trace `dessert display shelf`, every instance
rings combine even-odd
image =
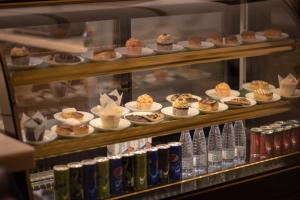
[[[202,127],[243,119],[243,120],[252,119],[260,117],[270,116],[276,114],[287,112],[295,109],[296,101],[285,100],[273,103],[258,105],[248,108],[229,110],[224,112],[202,115],[202,114],[188,119],[170,120],[166,120],[157,125],[158,124],[143,126],[135,126],[122,130],[111,132],[96,132],[86,137],[74,139],[59,139],[44,145],[35,146],[35,159],[37,160],[77,152],[83,151],[88,149],[92,149],[111,144],[148,137],[155,137],[172,134],[183,130],[196,128],[198,127]]]
[[[233,47],[217,48],[193,51],[185,51],[171,54],[155,55],[133,58],[126,58],[114,61],[96,62],[85,63],[74,66],[63,65],[61,66],[53,66],[46,68],[39,68],[23,71],[12,71],[12,82],[15,86],[19,85],[34,84],[41,84],[53,81],[62,81],[88,77],[94,75],[119,74],[142,70],[162,68],[165,67],[180,67],[193,64],[214,62],[234,59],[242,57],[252,57],[293,50],[296,42],[292,39],[284,39],[286,40],[264,42],[260,43],[242,45]]]

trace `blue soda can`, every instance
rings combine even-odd
[[[170,164],[170,168],[169,175],[170,181],[177,181],[182,179],[182,143],[180,142],[171,142],[169,143],[168,143],[170,147],[170,159],[169,157]]]
[[[85,160],[81,161],[83,172],[83,186],[84,200],[93,200],[97,199],[97,176],[97,172],[96,161],[92,159],[87,159],[89,160]]]
[[[118,155],[114,156],[109,157],[109,162],[110,168],[109,172],[110,176],[110,190],[111,196],[115,196],[120,195],[123,193],[123,172],[122,161],[122,157]]]
[[[148,174],[148,186],[154,186],[158,184],[159,182],[159,175],[158,158],[158,149],[156,147],[152,147],[152,148],[147,150],[147,164]]]

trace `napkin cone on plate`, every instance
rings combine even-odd
[[[280,91],[280,93],[279,91],[280,96],[287,97],[293,96],[295,93],[297,85],[299,81],[299,79],[296,79],[291,73],[284,78],[279,75],[278,76]]]

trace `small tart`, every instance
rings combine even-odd
[[[272,100],[273,96],[273,92],[269,90],[259,89],[257,90],[255,90],[254,93],[254,97],[256,100],[263,101],[268,101]]]
[[[96,60],[108,60],[116,58],[116,53],[114,49],[101,49],[103,50],[96,51],[95,50],[93,59]]]
[[[229,105],[236,106],[247,106],[251,105],[251,103],[247,98],[242,97],[238,98],[234,98],[229,101],[224,102]]]
[[[200,109],[206,111],[217,111],[219,107],[219,105],[217,101],[212,99],[206,98],[202,99],[198,102],[198,104]]]

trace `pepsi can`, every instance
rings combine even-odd
[[[158,184],[159,182],[159,177],[158,160],[158,149],[156,147],[152,147],[152,148],[147,150],[147,164],[148,186],[154,186]]]
[[[169,156],[170,168],[169,175],[170,181],[177,181],[182,179],[182,143],[180,142],[170,142],[172,143],[168,143],[170,147],[170,158]]]
[[[110,171],[109,169],[110,181],[110,190],[111,196],[115,196],[120,195],[123,193],[123,172],[122,161],[122,157],[118,155],[114,156],[109,157],[109,163]]]
[[[157,145],[156,147],[158,148],[159,166],[159,176],[160,182],[161,184],[165,184],[169,183],[169,170],[170,164],[169,166],[169,161],[170,153],[169,155],[170,146],[166,144],[162,144],[164,145]]]
[[[134,191],[134,183],[135,165],[135,160],[134,155],[133,153],[129,153],[127,154],[123,154],[122,157],[123,176],[123,191],[126,192],[130,192]]]
[[[81,161],[83,174],[83,189],[84,199],[87,200],[92,200],[97,199],[97,182],[96,178],[97,176],[96,161],[92,159],[87,159],[89,160],[85,160]]]

